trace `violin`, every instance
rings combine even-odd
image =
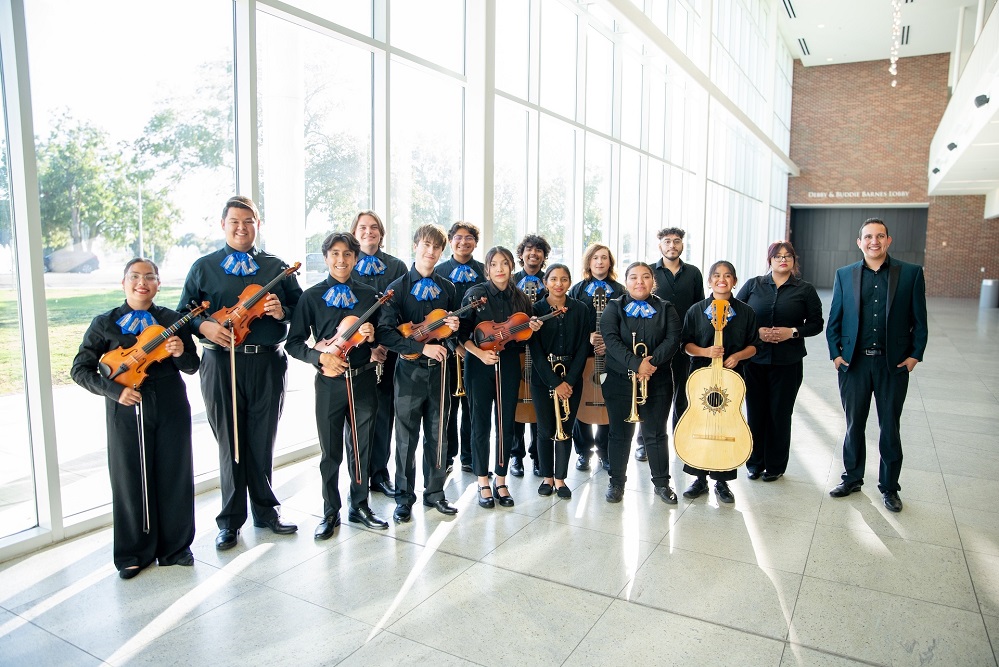
[[[452,316],[459,316],[471,309],[476,309],[486,304],[487,298],[483,296],[456,310],[448,312],[443,309],[436,309],[430,312],[420,324],[406,323],[400,325],[396,328],[405,338],[421,342],[443,339],[452,335],[454,331],[443,323],[445,319]],[[421,354],[403,354],[402,357],[408,360],[418,359]]]
[[[522,312],[516,312],[505,321],[501,323],[486,321],[478,324],[473,332],[473,342],[481,349],[489,351],[501,352],[509,342],[522,342],[528,340],[534,331],[528,326],[532,316]],[[568,309],[565,305],[537,318],[539,322],[543,322],[556,316],[564,314]]]
[[[394,296],[394,290],[389,290],[359,317],[355,316],[347,316],[340,322],[334,335],[328,338],[318,341],[312,348],[318,351],[334,354],[345,360],[350,350],[364,342],[366,337],[357,332],[360,328],[380,307]]]
[[[247,285],[239,296],[236,304],[232,307],[220,309],[211,315],[211,319],[233,332],[234,344],[239,345],[245,340],[249,333],[249,327],[252,322],[264,315],[264,301],[270,290],[284,278],[297,273],[301,266],[299,261],[290,266],[263,287],[255,284]]]
[[[196,316],[207,310],[210,304],[205,300],[200,306],[195,306],[184,316],[172,325],[166,328],[157,324],[150,325],[137,335],[137,342],[129,348],[119,347],[102,355],[99,361],[98,370],[101,376],[124,386],[137,389],[147,377],[149,365],[160,361],[170,356],[163,344]]]

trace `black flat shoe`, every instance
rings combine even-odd
[[[546,482],[542,482],[538,489],[538,494],[541,496],[547,497],[552,495],[554,491],[554,487]]]
[[[314,533],[314,538],[318,540],[326,540],[333,536],[336,527],[342,524],[338,513],[334,515],[325,517],[317,526]]]
[[[258,528],[269,528],[273,533],[281,535],[292,534],[298,530],[298,526],[294,524],[283,522],[279,515],[270,520],[265,522],[259,522],[255,521],[253,525]]]
[[[734,495],[731,491],[726,481],[717,481],[715,484],[715,491],[719,501],[728,504],[734,503],[735,499]]]
[[[500,485],[496,485],[494,481],[492,492],[493,490],[493,495],[501,507],[511,507],[515,505],[514,499],[509,495],[501,495],[498,489],[506,489],[508,494],[509,494],[509,490],[508,486],[504,484]]]
[[[181,556],[176,560],[174,564],[179,566],[190,567],[195,564],[195,560],[192,553],[186,553]]]
[[[458,513],[458,509],[454,506],[445,498],[431,503],[424,502],[425,507],[433,507],[440,513],[446,515],[454,515]]]
[[[141,568],[137,566],[133,566],[118,571],[118,575],[121,579],[126,580],[133,578],[141,572]]]
[[[610,503],[619,503],[623,498],[624,488],[613,484],[609,484],[605,496],[605,500]]]
[[[861,490],[863,482],[848,482],[844,481],[829,491],[829,496],[838,498],[844,497]]]
[[[348,513],[348,521],[355,523],[361,523],[370,529],[386,530],[389,524],[380,518],[365,504],[356,508],[351,508]]]
[[[762,474],[758,471],[751,471],[748,475],[748,479],[753,480],[761,479],[760,478]]]
[[[571,489],[566,485],[561,486],[556,486],[555,490],[558,497],[564,499],[571,499],[572,495]]]
[[[767,482],[774,482],[784,475],[782,474],[773,474],[765,471],[762,475],[762,481]]]
[[[393,519],[395,523],[404,523],[410,521],[412,513],[410,505],[398,505],[393,513]]]
[[[648,460],[645,446],[641,446],[636,448],[634,456],[636,460],[640,462],[644,462]]]
[[[488,484],[484,486],[478,486],[478,503],[481,507],[486,508],[494,508],[495,504],[495,500],[491,495],[488,497],[482,497],[482,491],[484,490],[492,492],[490,487]]]
[[[590,471],[591,467],[590,468],[589,458],[584,456],[580,455],[577,460],[575,466],[578,471]]]
[[[232,529],[222,529],[218,534],[215,541],[215,545],[216,549],[221,551],[230,549],[236,546],[238,533],[238,530]]]
[[[700,478],[696,478],[683,493],[683,497],[690,499],[695,499],[708,491],[708,485],[706,479]]]

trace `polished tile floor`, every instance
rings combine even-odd
[[[609,506],[603,499],[607,474],[571,472],[572,501],[537,496],[537,478],[511,479],[515,508],[484,510],[475,505],[473,476],[455,473],[446,491],[461,509],[454,519],[417,507],[413,522],[376,533],[346,522],[327,543],[311,538],[322,507],[316,458],[277,470],[274,478],[286,518],[298,522],[302,531],[287,538],[247,526],[234,550],[218,554],[213,547],[218,491],[197,498],[196,567],[150,568],[131,581],[118,580],[111,563],[110,529],[100,531],[0,566],[0,664],[7,665],[334,665],[465,665],[894,665],[996,665],[999,639],[999,310],[979,312],[974,301],[930,299],[931,339],[925,362],[915,369],[904,415],[903,513],[885,511],[871,474],[862,493],[835,500],[826,493],[838,481],[843,422],[834,375],[820,338],[811,340],[795,418],[792,463],[786,476],[774,483],[734,481],[735,505],[719,505],[713,494],[669,508],[653,495],[647,465],[632,461],[624,503]],[[383,496],[372,496],[372,507],[388,519],[393,505]],[[689,481],[673,461],[674,483],[681,490]],[[876,472],[876,450],[867,463]]]

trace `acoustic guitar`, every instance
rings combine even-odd
[[[585,424],[596,425],[605,425],[610,423],[602,392],[602,381],[606,377],[605,362],[605,355],[596,355],[587,359],[583,374],[584,381],[581,400],[577,414],[577,419]],[[592,302],[596,312],[596,333],[600,334],[600,319],[607,303],[606,291],[601,287],[595,290]]]
[[[537,422],[536,412],[530,390],[530,381],[533,363],[529,348],[525,347],[520,356],[521,378],[515,412],[515,421],[524,424],[532,424]],[[537,283],[528,280],[523,291],[529,298],[532,304],[536,302],[538,294]]]
[[[746,392],[745,382],[737,372],[723,367],[723,358],[713,358],[710,366],[696,370],[690,374],[686,387],[688,407],[675,427],[674,442],[677,456],[692,467],[708,471],[726,471],[738,468],[747,461],[752,451],[752,434],[741,410]],[[710,318],[715,331],[713,345],[723,346],[723,330],[727,323],[731,307],[728,301],[715,299],[710,306]]]

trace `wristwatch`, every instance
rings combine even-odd
[[[800,333],[797,328],[792,328],[791,331],[791,338],[795,339],[800,338]]]

